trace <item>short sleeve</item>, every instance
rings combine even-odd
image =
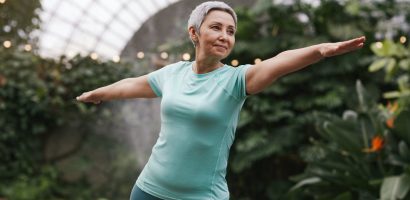
[[[249,64],[246,65],[241,65],[237,67],[228,66],[227,70],[226,70],[218,76],[217,77],[218,83],[220,87],[224,88],[225,92],[226,92],[232,97],[239,101],[241,101],[247,96],[246,89],[246,73],[249,68],[253,66]]]
[[[148,74],[148,81],[151,88],[158,97],[161,97],[162,95],[163,88],[165,84],[167,75],[167,73],[169,66],[166,66],[162,68],[152,72]]]
[[[253,65],[248,64],[246,65],[242,65],[235,68],[235,74],[234,72],[235,81],[235,85],[234,92],[233,90],[235,96],[241,99],[246,97],[247,96],[246,89],[246,74],[247,70]]]

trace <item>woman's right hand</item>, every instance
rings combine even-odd
[[[93,91],[89,91],[91,92],[86,92],[82,94],[81,95],[76,97],[76,100],[81,102],[90,103],[98,104],[101,103],[101,100],[96,98],[94,94],[93,96]]]

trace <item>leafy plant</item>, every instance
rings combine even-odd
[[[356,111],[345,111],[343,118],[319,114],[317,118],[319,122],[318,130],[321,137],[326,141],[313,141],[314,145],[308,148],[303,155],[308,164],[304,174],[294,179],[300,181],[293,189],[304,188],[303,191],[309,193],[317,199],[326,198],[336,198],[355,199],[359,198],[382,199],[405,199],[410,197],[410,153],[409,149],[410,143],[410,108],[408,92],[410,88],[408,79],[410,70],[406,61],[410,55],[410,51],[401,44],[387,40],[383,42],[372,43],[371,48],[377,57],[369,67],[369,71],[374,72],[385,69],[385,81],[396,83],[399,91],[386,92],[383,96],[391,100],[387,106],[376,105],[377,98],[367,95],[359,81],[357,85],[357,93],[358,97]],[[321,196],[313,193],[319,186],[328,188]],[[321,156],[314,156],[319,151]]]
[[[7,197],[13,199],[49,199],[56,195],[73,195],[70,199],[80,198],[83,193],[86,197],[91,190],[86,187],[75,187],[63,181],[60,172],[56,172],[56,163],[80,152],[84,143],[88,141],[93,134],[86,121],[104,122],[104,115],[110,114],[110,107],[89,105],[75,101],[75,97],[85,91],[108,84],[132,75],[130,68],[126,65],[110,62],[99,62],[87,57],[77,56],[71,59],[63,57],[58,60],[45,59],[30,52],[20,51],[16,48],[0,48],[0,163],[0,197]],[[80,143],[67,151],[55,157],[45,156],[45,143],[50,137],[63,133],[61,129],[75,125],[76,134],[82,135]],[[113,173],[112,178],[124,179],[124,176]],[[64,188],[71,188],[71,192],[60,192]],[[80,180],[76,183],[84,185],[88,183]],[[130,163],[121,167],[130,168]],[[102,140],[103,136],[100,136],[98,140]],[[112,145],[112,141],[105,145]],[[133,160],[127,157],[128,162]],[[118,170],[117,168],[113,166],[112,169]],[[123,152],[116,152],[123,155]]]
[[[318,130],[324,141],[314,140],[312,146],[306,149],[303,156],[308,163],[308,166],[303,175],[294,178],[300,182],[293,189],[303,188],[304,192],[308,193],[318,199],[331,199],[335,198],[352,199],[378,199],[379,195],[384,200],[386,196],[393,197],[388,199],[403,199],[407,193],[410,182],[407,182],[407,175],[410,164],[408,148],[409,144],[403,136],[403,130],[406,134],[410,129],[407,130],[400,128],[407,124],[410,119],[406,110],[397,115],[395,125],[392,129],[388,127],[385,122],[391,117],[387,110],[381,109],[372,98],[371,96],[367,96],[365,90],[359,81],[357,85],[358,105],[355,111],[349,110],[344,113],[343,118],[327,114],[317,114],[318,122]],[[317,191],[320,187],[321,192]]]
[[[385,80],[389,82],[395,82],[397,86],[397,90],[391,91],[384,93],[384,97],[388,99],[395,99],[399,98],[401,104],[410,104],[410,46],[406,47],[401,43],[396,43],[391,40],[386,40],[382,42],[372,43],[371,48],[376,57],[371,65],[370,64],[369,71],[372,72],[376,72],[380,70],[384,69],[385,75]],[[400,40],[407,40],[403,35]]]
[[[339,113],[356,103],[351,98],[355,80],[359,78],[369,84],[369,92],[373,95],[377,95],[378,89],[386,87],[380,76],[373,76],[366,72],[366,68],[372,61],[372,53],[367,47],[357,52],[324,60],[296,73],[281,78],[260,94],[248,98],[241,113],[241,119],[233,148],[231,153],[230,172],[228,176],[228,182],[232,183],[234,198],[245,197],[257,199],[277,199],[293,197],[277,197],[268,195],[275,189],[275,183],[282,183],[277,186],[290,185],[288,177],[302,172],[305,166],[304,162],[296,153],[308,143],[308,138],[317,136],[314,125],[314,113],[318,111],[326,113]],[[317,7],[298,1],[293,4],[285,5],[268,1],[259,1],[252,9],[237,9],[239,18],[237,40],[233,52],[225,61],[237,59],[240,64],[253,64],[256,58],[264,59],[269,58],[285,50],[298,48],[329,41],[339,41],[361,35],[366,35],[368,42],[375,41],[374,33],[379,31],[373,23],[378,22],[371,14],[377,8],[368,5],[350,5],[352,1],[321,1]],[[241,182],[252,182],[258,185],[251,189],[247,189]],[[377,4],[378,9],[383,9],[383,5]],[[265,173],[254,173],[261,170]],[[390,16],[383,16],[387,20]],[[356,9],[347,9],[348,6]]]
[[[38,29],[40,23],[39,14],[41,10],[41,4],[39,0],[26,1],[22,0],[8,0],[0,2],[0,40],[3,45],[3,41],[11,41],[11,48],[19,48],[29,43],[34,44],[37,38],[31,34],[34,30]],[[31,48],[35,49],[35,46]]]

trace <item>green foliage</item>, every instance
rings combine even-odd
[[[74,123],[79,124],[76,132],[90,138],[92,131],[88,127],[86,122],[97,117],[103,119],[103,114],[107,112],[107,108],[88,105],[75,101],[75,97],[83,92],[114,82],[120,79],[132,75],[129,67],[116,63],[95,61],[88,57],[77,56],[71,59],[63,57],[57,61],[42,58],[32,53],[19,51],[14,48],[6,49],[0,47],[0,161],[3,165],[0,165],[0,196],[5,196],[14,199],[49,199],[58,194],[61,188],[71,188],[71,192],[62,192],[62,194],[79,194],[69,199],[75,199],[84,194],[86,199],[89,190],[79,187],[64,186],[60,176],[54,172],[54,163],[61,158],[51,158],[45,157],[45,143],[49,137],[60,133],[59,129]],[[80,150],[73,149],[72,155]],[[46,172],[42,169],[48,165],[52,166],[46,168]],[[79,140],[84,143],[87,140]]]
[[[395,82],[397,86],[397,90],[391,91],[384,93],[384,97],[390,99],[400,98],[400,104],[405,104],[410,105],[410,46],[406,47],[400,43],[396,43],[390,40],[385,40],[385,41],[371,44],[371,48],[375,55],[377,56],[369,67],[369,72],[375,72],[384,69],[385,75],[385,80],[391,82]]]
[[[304,174],[293,178],[300,182],[294,186],[293,190],[302,189],[304,193],[311,195],[316,199],[332,199],[349,194],[349,197],[344,197],[344,199],[357,199],[367,197],[364,199],[404,199],[409,189],[410,189],[406,174],[410,166],[408,150],[409,143],[405,140],[410,129],[404,129],[399,127],[405,126],[410,120],[406,110],[396,116],[395,125],[392,129],[387,127],[384,122],[391,117],[386,111],[376,104],[374,97],[367,95],[365,90],[360,83],[357,86],[357,106],[356,111],[346,111],[342,119],[334,115],[324,114],[317,114],[318,124],[317,128],[323,140],[314,140],[313,145],[307,149],[303,155],[308,164]],[[314,156],[320,148],[321,156]],[[381,141],[381,144],[376,142],[378,137]],[[319,189],[323,192],[317,193]]]
[[[266,185],[279,180],[288,181],[288,177],[302,171],[304,165],[301,158],[293,156],[299,149],[303,149],[309,137],[313,137],[317,134],[313,125],[315,111],[334,113],[340,113],[350,105],[356,104],[351,97],[351,92],[354,88],[355,79],[359,78],[370,84],[370,93],[377,95],[377,88],[383,84],[381,79],[366,73],[366,67],[370,64],[372,56],[370,49],[365,48],[360,51],[322,61],[308,68],[293,74],[281,78],[260,94],[248,98],[241,114],[241,120],[233,149],[230,162],[232,177],[237,176],[245,177],[243,181]],[[335,1],[324,1],[317,7],[298,1],[290,5],[273,5],[271,1],[261,1],[249,10],[244,9],[238,10],[238,32],[235,47],[232,54],[225,60],[238,59],[240,64],[253,63],[255,58],[267,59],[285,50],[298,48],[329,41],[339,41],[366,34],[368,42],[374,41],[373,35],[376,30],[373,23],[378,20],[370,14],[375,8],[367,8],[345,9],[346,4]],[[269,179],[255,176],[247,178],[243,175],[247,170],[256,171],[270,171],[272,167],[282,175],[272,174]],[[256,191],[252,194],[247,194],[253,198],[266,199],[267,197]],[[240,186],[233,185],[233,190],[244,191]],[[245,194],[234,194],[233,199]],[[227,181],[231,183],[237,180],[233,178]],[[359,151],[357,143],[353,148]],[[269,193],[270,189],[265,187],[265,192]],[[279,197],[271,197],[271,199],[279,199]]]
[[[246,197],[258,199],[266,199],[272,188],[262,186],[276,183],[280,180],[286,182],[288,177],[301,172],[304,166],[301,158],[294,156],[295,152],[308,149],[319,154],[310,154],[310,159],[316,159],[327,156],[327,151],[319,146],[313,148],[305,147],[309,138],[317,138],[317,132],[313,125],[316,118],[316,112],[332,116],[328,113],[341,113],[349,107],[354,107],[359,104],[352,96],[355,80],[360,79],[366,83],[369,95],[376,101],[379,97],[379,89],[392,87],[390,83],[383,82],[383,75],[377,74],[369,74],[366,69],[375,60],[371,50],[367,45],[361,50],[350,54],[327,59],[299,72],[281,78],[260,94],[248,98],[241,113],[241,119],[231,155],[230,170],[228,177],[233,189],[233,198]],[[268,0],[261,0],[251,9],[241,9],[237,10],[239,21],[235,47],[231,55],[225,61],[236,59],[242,64],[253,63],[255,58],[267,59],[285,50],[298,48],[323,42],[339,41],[363,35],[367,38],[366,44],[376,42],[375,33],[382,35],[388,30],[384,29],[382,22],[388,22],[397,14],[407,15],[408,4],[391,1],[381,1],[369,3],[358,1],[321,1],[318,7],[298,1],[291,5],[275,4]],[[328,129],[335,130],[335,134],[327,135],[328,139],[337,140],[347,150],[361,154],[363,144],[352,136],[357,136],[353,131],[361,131],[362,128],[345,121],[329,124]],[[326,189],[339,191],[338,195],[324,199],[340,199],[355,198],[370,199],[378,189],[374,187],[361,193],[345,192],[345,188],[336,188],[331,185]],[[239,181],[258,184],[254,188],[265,188],[250,191],[235,182]],[[269,172],[273,170],[278,172],[251,176],[247,176],[248,171],[262,171]],[[318,187],[315,194],[310,192],[313,196],[319,194],[325,189]],[[304,194],[309,194],[300,190],[295,190],[292,195]],[[355,186],[366,185],[364,179],[355,183]],[[365,128],[370,128],[372,123],[367,119]],[[292,198],[269,196],[270,199]],[[334,127],[343,127],[346,129],[338,129]],[[373,133],[368,135],[369,140]],[[307,198],[313,198],[310,194]]]
[[[21,175],[10,183],[2,183],[1,188],[2,188],[2,192],[5,196],[9,197],[13,197],[15,199],[46,199],[49,195],[50,190],[56,183],[57,173],[54,168],[50,167],[44,167],[40,173],[41,175],[34,179],[26,175]]]
[[[404,175],[399,176],[395,176],[386,178],[383,183],[380,193],[380,196],[382,200],[398,199],[403,199],[407,196],[406,195],[410,189],[410,175],[402,174]]]
[[[5,2],[0,4],[0,41],[2,42],[8,40],[12,42],[12,46],[15,46],[35,41],[35,38],[31,35],[32,31],[38,29],[40,20],[39,17],[39,12],[41,9],[41,5],[39,0],[33,0],[29,1],[21,0],[6,0]]]
[[[335,198],[342,195],[349,194],[345,199],[354,199],[366,197],[366,199],[405,199],[410,198],[410,153],[409,148],[410,144],[409,125],[410,119],[409,88],[409,69],[407,61],[410,55],[410,49],[399,43],[388,40],[381,42],[373,43],[370,47],[376,56],[372,64],[368,68],[370,72],[376,72],[384,68],[386,82],[395,83],[398,90],[385,93],[385,97],[390,99],[396,98],[394,105],[382,106],[376,104],[377,97],[366,94],[365,89],[358,83],[357,88],[357,111],[346,111],[343,118],[323,114],[316,117],[319,124],[317,128],[322,140],[313,141],[313,145],[306,150],[302,155],[309,165],[303,174],[294,178],[300,182],[293,187],[294,191],[298,189],[313,196],[317,199]],[[323,188],[327,188],[319,196],[315,193],[319,188]],[[383,138],[383,143],[377,144],[376,137]],[[314,155],[319,151],[321,156]],[[379,144],[379,149],[375,147]]]
[[[129,171],[137,172],[135,159],[126,145],[120,144],[115,138],[105,136],[103,130],[97,136],[89,123],[100,125],[106,123],[112,110],[110,105],[88,105],[75,101],[75,97],[84,92],[116,81],[125,77],[133,76],[130,66],[111,62],[100,62],[78,55],[71,59],[62,57],[58,60],[45,59],[36,54],[36,45],[37,39],[34,33],[39,27],[41,7],[40,1],[7,0],[0,3],[0,155],[0,199],[26,200],[35,199],[70,199],[77,200],[100,199],[123,199],[127,198],[135,178],[130,176]],[[65,136],[70,141],[62,141],[53,156],[49,155],[52,150],[48,149],[52,138],[61,138]],[[32,51],[22,51],[26,43],[31,45]],[[71,138],[78,138],[78,143],[70,146]],[[11,46],[7,48],[3,47],[3,41],[10,41]],[[65,146],[72,147],[65,151],[61,151]],[[95,155],[105,160],[97,160]]]
[[[261,94],[249,98],[244,107],[241,118],[247,122],[241,122],[232,164],[234,171],[240,172],[243,166],[251,167],[254,161],[269,156],[286,152],[298,145],[310,135],[314,135],[314,128],[310,125],[313,111],[317,110],[331,112],[341,112],[349,103],[349,97],[355,80],[358,76],[365,80],[371,79],[365,72],[365,67],[368,63],[371,55],[368,50],[364,49],[362,51],[343,56],[330,59],[316,64],[310,68],[297,73],[286,76],[277,81]],[[371,35],[371,29],[367,30],[358,28],[359,24],[365,24],[369,28],[372,18],[353,16],[345,11],[343,5],[333,1],[325,1],[317,8],[299,2],[292,5],[274,5],[263,1],[251,10],[238,10],[239,19],[238,30],[244,29],[248,31],[249,23],[256,25],[252,35],[245,37],[238,31],[236,47],[227,60],[238,59],[240,63],[253,63],[255,58],[269,58],[282,51],[327,41],[338,41],[360,35]],[[334,26],[339,26],[348,25],[355,27],[345,29],[355,31],[339,35],[333,34]],[[245,150],[240,147],[251,141],[263,141],[267,145],[255,144]],[[299,19],[299,15],[305,15],[309,20],[304,22]],[[377,83],[377,79],[372,81]]]

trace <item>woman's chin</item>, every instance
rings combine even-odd
[[[226,57],[230,54],[226,51],[222,52],[218,51],[219,52],[216,52],[212,55],[221,59],[227,58]]]

